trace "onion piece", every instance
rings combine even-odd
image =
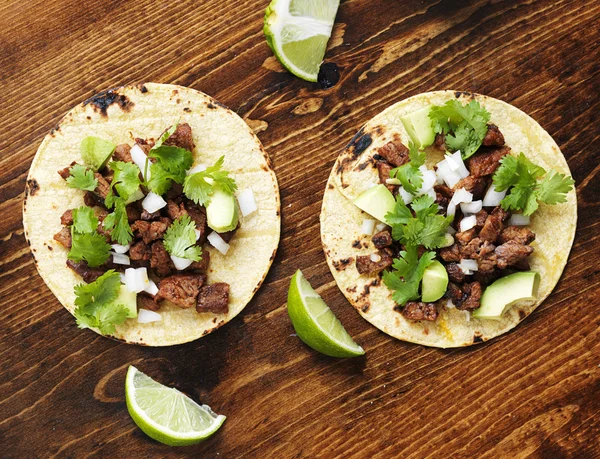
[[[129,256],[128,256],[124,254],[114,252],[110,252],[112,256],[113,260],[113,263],[123,265],[129,265],[131,264]]]
[[[471,319],[471,315],[469,311],[467,310],[466,310],[461,311],[463,312],[465,316],[465,319],[468,323]]]
[[[125,203],[126,205],[140,200],[141,199],[145,196],[141,189],[138,186],[138,189],[133,193],[128,198]]]
[[[162,316],[159,314],[153,311],[145,309],[139,309],[137,319],[138,323],[142,323],[142,324],[160,321],[162,321]]]
[[[413,195],[405,190],[403,187],[400,187],[398,191],[399,191],[399,194],[403,200],[406,205],[410,204],[411,203],[413,199]]]
[[[130,152],[133,162],[138,166],[145,181],[148,181],[150,178],[150,166],[151,164],[147,156],[141,147],[136,143],[130,150]]]
[[[439,247],[439,248],[443,248],[452,246],[455,242],[454,238],[451,234],[447,233],[445,233],[444,236],[445,240]]]
[[[149,213],[153,213],[165,207],[167,203],[161,196],[153,192],[149,192],[148,194],[142,202],[142,206],[144,210],[145,210]]]
[[[464,232],[469,230],[476,226],[476,217],[475,215],[471,215],[462,219],[459,224],[459,228],[461,232]]]
[[[384,223],[377,223],[375,227],[376,232],[380,232],[386,229],[387,227],[388,226]]]
[[[253,192],[251,188],[247,188],[240,192],[237,196],[238,201],[240,210],[243,216],[245,217],[251,214],[257,210],[257,206]]]
[[[375,227],[376,221],[371,219],[364,219],[362,223],[361,232],[361,234],[368,235],[372,235]]]
[[[493,183],[488,189],[483,199],[483,207],[494,207],[498,206],[508,191],[506,190],[499,192],[495,189]]]
[[[153,296],[155,296],[158,292],[159,291],[158,287],[154,281],[150,279],[149,280],[148,286],[143,290]]]
[[[213,231],[209,234],[207,238],[209,243],[225,256],[231,246],[225,242],[218,233]]]
[[[444,181],[448,187],[452,188],[461,180],[460,176],[456,173],[454,172],[450,172],[444,179]]]
[[[469,192],[464,188],[459,188],[454,194],[451,200],[451,202],[457,205],[457,204],[464,203],[469,203],[473,201],[473,194]]]
[[[435,201],[437,199],[437,195],[434,189],[432,188],[430,188],[425,194],[429,196]]]
[[[447,209],[446,214],[447,212],[447,216],[455,216],[456,210],[456,204],[451,201],[448,206]]]
[[[465,178],[470,175],[469,171],[466,167],[462,158],[461,151],[457,151],[451,155],[446,157],[448,162],[452,161],[457,167],[457,169],[453,169],[453,171],[457,173],[461,178]],[[452,165],[451,168],[452,169]]]
[[[429,190],[432,190],[436,182],[436,175],[434,171],[425,169],[422,173],[423,179],[422,185],[417,194],[422,195],[427,194]]]
[[[399,179],[395,178],[388,178],[390,179],[386,179],[386,184],[391,185],[401,185],[401,183]]]
[[[481,200],[477,200],[470,203],[461,203],[460,206],[463,213],[464,214],[475,214],[482,210],[482,202]]]
[[[450,309],[455,308],[455,306],[452,301],[451,299],[448,299],[446,303],[446,307]]]
[[[111,246],[114,252],[118,254],[123,254],[127,252],[130,248],[130,245],[128,244],[129,245],[112,244]]]
[[[525,216],[521,214],[512,214],[508,222],[509,225],[520,226],[526,226],[530,224],[530,218],[529,216]]]
[[[458,265],[461,269],[466,275],[466,271],[478,271],[478,264],[476,260],[472,259],[461,259],[460,263]]]
[[[125,284],[125,280],[126,278],[124,273],[119,273],[120,277],[120,282],[123,284]]]
[[[193,230],[195,231],[196,237],[196,241],[198,241],[200,239],[201,235],[201,231],[197,229]]]
[[[373,262],[377,262],[381,261],[381,256],[379,254],[375,253],[374,253],[370,255],[370,260]]]
[[[190,266],[193,262],[192,260],[171,255],[170,257],[172,260],[176,269],[179,270],[183,270]]]
[[[191,175],[196,173],[205,171],[207,168],[207,166],[203,164],[199,164],[186,171],[187,176],[188,175]]]
[[[149,284],[149,280],[147,274],[147,270],[144,266],[143,268],[127,268],[125,271],[125,286],[128,291],[138,293],[144,290]]]

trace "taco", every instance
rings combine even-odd
[[[567,162],[551,136],[529,116],[509,104],[483,95],[449,91],[437,91],[414,96],[393,105],[366,123],[337,158],[326,187],[320,217],[322,242],[329,267],[340,289],[357,311],[368,321],[384,332],[401,340],[442,348],[465,346],[486,341],[510,330],[529,315],[550,293],[560,278],[573,242],[576,225],[576,197]]]
[[[194,340],[222,326],[242,311],[263,282],[276,253],[280,234],[280,207],[278,185],[268,157],[259,140],[240,117],[205,94],[182,86],[150,83],[104,91],[72,109],[44,139],[31,165],[23,208],[25,233],[41,277],[64,307],[74,315],[79,326],[125,342],[155,346],[173,345]]]

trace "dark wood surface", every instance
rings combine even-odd
[[[491,457],[600,457],[599,249],[600,73],[600,3],[593,1],[517,1],[347,0],[341,4],[327,60],[340,66],[341,80],[327,91],[282,71],[264,41],[261,27],[266,1],[120,0],[7,0],[0,4],[0,320],[0,457],[209,457],[213,458],[298,457]],[[262,289],[239,317],[200,341],[170,348],[147,348],[125,345],[77,328],[74,320],[52,295],[36,271],[23,234],[21,208],[27,170],[42,139],[68,109],[102,89],[143,81],[183,84],[204,91],[236,111],[255,129],[272,159],[281,189],[283,228],[279,253]],[[532,115],[556,140],[566,157],[577,184],[579,216],[576,238],[566,271],[551,297],[517,329],[484,345],[456,350],[431,349],[394,340],[368,324],[350,307],[330,276],[320,244],[318,218],[325,182],[337,154],[363,123],[396,100],[437,88],[480,92],[505,100]],[[220,432],[196,447],[172,449],[150,440],[132,423],[124,404],[124,375],[131,363],[163,383],[174,385],[229,417]],[[364,359],[340,360],[318,355],[296,339],[285,308],[289,277],[300,267],[366,352]]]

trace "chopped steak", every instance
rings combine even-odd
[[[391,234],[388,230],[384,230],[375,234],[372,238],[373,243],[376,248],[380,249],[391,246],[393,242]]]
[[[483,227],[488,216],[488,213],[483,209],[476,214],[476,228],[480,229]]]
[[[495,209],[491,212],[491,216],[492,215],[499,217],[503,222],[511,216],[510,212],[504,210],[501,206],[498,206],[494,208]]]
[[[229,284],[221,282],[203,286],[198,297],[198,302],[195,309],[200,313],[205,312],[220,313],[224,314],[228,313],[229,293],[230,288]]]
[[[74,210],[70,209],[64,212],[60,219],[62,225],[69,226],[73,224],[73,211]]]
[[[147,261],[151,259],[152,251],[150,246],[142,240],[131,245],[129,252],[129,256],[131,260],[138,261]]]
[[[529,260],[526,258],[517,262],[510,267],[512,268],[519,271],[526,271],[530,270],[530,267]]]
[[[93,192],[89,191],[86,191],[84,195],[84,204],[89,207],[94,207],[100,204],[96,196]]]
[[[188,215],[188,214],[184,206],[183,202],[178,204],[173,200],[169,199],[167,202],[167,213],[169,217],[173,220],[183,216]]]
[[[85,261],[77,262],[67,259],[66,263],[68,267],[74,271],[81,276],[86,283],[90,283],[95,281],[101,276],[105,273],[105,270],[100,268],[95,268],[89,267]]]
[[[449,199],[445,197],[440,193],[436,193],[436,197],[434,202],[443,209],[446,210],[449,204]]]
[[[208,267],[210,260],[210,252],[207,250],[203,250],[201,255],[201,259],[198,261],[192,262],[192,263],[188,268],[188,269],[193,270],[202,270],[204,271],[208,269]]]
[[[481,270],[476,271],[473,276],[474,280],[478,282],[483,285],[489,285],[494,281],[499,278],[502,273],[502,270],[492,270],[488,272],[485,272]]]
[[[162,241],[158,241],[153,243],[151,247],[151,268],[160,276],[166,276],[170,274],[172,269],[174,269],[173,263],[169,255],[164,246]]]
[[[183,193],[183,186],[177,182],[173,182],[173,183],[170,189],[169,189],[164,197],[166,200],[179,198]]]
[[[491,243],[495,243],[498,237],[502,231],[504,226],[500,215],[493,212],[487,218],[480,232],[479,237]]]
[[[461,245],[465,245],[469,243],[476,235],[476,228],[471,228],[471,229],[461,232],[457,232],[454,236],[455,240],[457,240]]]
[[[162,221],[153,221],[151,222],[142,220],[138,220],[130,226],[131,228],[137,238],[142,238],[145,243],[148,244],[153,241],[162,238],[169,226],[169,223]]]
[[[461,257],[467,259],[478,259],[494,251],[495,246],[489,242],[478,237],[473,239],[466,245],[460,248]]]
[[[146,139],[135,138],[135,143],[144,151],[147,156],[149,152],[154,145],[154,142],[145,140]]]
[[[444,184],[434,185],[434,190],[436,193],[440,193],[441,195],[449,200],[453,197],[454,192],[451,188]]]
[[[176,129],[171,135],[164,143],[165,145],[176,146],[185,149],[192,152],[195,146],[193,141],[192,130],[188,123],[181,123],[177,125]]]
[[[489,253],[489,254],[482,256],[478,259],[478,269],[477,273],[484,274],[491,274],[495,270],[497,263],[497,255],[494,253]]]
[[[457,263],[450,263],[445,266],[448,275],[448,279],[453,282],[460,283],[464,282],[465,278],[465,274],[464,273]]]
[[[440,133],[437,133],[435,137],[434,146],[438,149],[445,151],[446,150],[445,139],[445,135]]]
[[[72,239],[71,232],[70,228],[64,227],[52,237],[55,240],[65,247],[65,248],[70,249],[72,245]]]
[[[473,177],[484,177],[493,174],[500,165],[500,161],[502,158],[510,153],[510,148],[506,147],[501,147],[477,153],[467,160],[467,167]]]
[[[198,244],[203,244],[206,240],[208,233],[209,229],[207,223],[207,219],[206,212],[205,208],[198,205],[193,202],[188,200],[184,203],[184,207],[187,212],[190,216],[192,220],[196,223],[196,229],[200,231],[200,237],[198,240]]]
[[[398,167],[408,162],[409,160],[409,149],[399,141],[391,141],[383,146],[377,149],[377,153],[381,156],[390,164],[395,167]]]
[[[465,295],[460,305],[457,305],[457,309],[462,310],[474,310],[480,308],[480,300],[482,292],[481,284],[476,281],[471,283],[467,283],[463,285],[462,289]]]
[[[60,171],[57,171],[60,176],[65,180],[70,176],[70,171],[71,167],[77,164],[76,162],[72,162],[69,166],[59,170]]]
[[[393,256],[384,250],[380,250],[375,254],[375,258],[379,257],[379,261],[374,261],[371,259],[371,255],[357,256],[356,259],[356,267],[359,273],[359,274],[372,273],[377,273],[389,267],[393,264]]]
[[[487,180],[482,177],[474,177],[473,175],[469,175],[458,182],[452,189],[455,192],[460,189],[463,188],[473,194],[473,200],[477,200],[481,199],[484,195],[487,188]]]
[[[143,210],[140,215],[141,219],[146,221],[155,220],[159,218],[160,218],[161,214],[160,215],[160,210],[154,211],[156,212],[151,213],[145,210]]]
[[[196,305],[196,301],[201,287],[204,281],[204,277],[197,275],[187,275],[177,274],[165,278],[160,281],[157,297],[163,298],[185,309],[190,308]]]
[[[160,308],[160,306],[152,296],[145,292],[142,292],[137,295],[137,306],[142,309],[145,309],[153,311],[158,311]]]
[[[498,239],[501,245],[511,240],[520,243],[518,244],[528,245],[535,240],[535,235],[532,231],[527,228],[523,227],[509,226],[503,230]]]
[[[449,281],[447,289],[444,296],[452,300],[452,301],[455,306],[459,305],[462,301],[463,296],[463,292],[460,287],[455,284]]]
[[[128,144],[121,144],[117,145],[113,154],[112,159],[115,161],[119,161],[133,163],[132,157],[130,152],[131,148]]]
[[[506,143],[504,137],[496,125],[489,123],[488,126],[488,130],[482,142],[483,146],[502,146]]]
[[[108,181],[99,173],[95,171],[94,176],[98,181],[98,185],[94,191],[102,200],[106,199],[106,198],[110,191],[110,185]]]
[[[435,321],[437,317],[437,312],[436,305],[432,303],[416,302],[407,302],[405,306],[402,310],[402,314],[406,319],[413,320],[420,320]]]
[[[506,267],[516,265],[530,255],[535,250],[531,246],[520,244],[517,242],[511,240],[495,248],[495,253],[497,256],[497,264],[500,269],[505,269]]]
[[[392,170],[392,166],[386,162],[382,161],[377,161],[376,165],[378,170],[379,177],[380,183],[384,184],[389,191],[393,193],[398,189],[398,186],[389,184],[386,183],[387,179],[390,179],[390,171]]]
[[[141,214],[139,210],[135,208],[135,204],[131,204],[126,206],[126,210],[128,221],[130,224],[141,218]]]
[[[439,253],[442,259],[446,262],[460,262],[460,254],[459,247],[456,243],[451,246],[446,248],[439,249]]]
[[[239,226],[239,223],[237,227],[233,230],[223,233],[218,233],[221,238],[227,243],[229,243],[235,234]]]

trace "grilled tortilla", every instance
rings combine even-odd
[[[240,216],[240,226],[225,257],[211,246],[208,283],[225,282],[230,284],[229,312],[225,314],[197,313],[194,308],[182,309],[167,302],[161,308],[162,322],[139,324],[136,319],[130,319],[118,327],[113,338],[130,343],[158,346],[172,345],[192,341],[207,334],[226,323],[241,312],[261,285],[274,258],[280,235],[280,206],[278,185],[268,157],[259,140],[239,116],[203,93],[180,86],[150,83],[104,91],[72,109],[46,137],[39,148],[31,166],[27,181],[26,197],[23,206],[25,235],[29,243],[40,275],[63,306],[71,312],[75,309],[74,286],[84,281],[66,265],[67,250],[52,237],[61,228],[60,215],[65,210],[83,205],[83,191],[70,188],[56,171],[74,161],[81,163],[80,144],[83,138],[90,135],[109,140],[115,144],[133,143],[133,139],[158,135],[171,125],[185,122],[191,126],[196,147],[193,153],[200,162],[212,164],[221,156],[225,156],[224,167],[236,181],[240,190],[251,188],[259,210],[246,217]]]
[[[472,318],[468,312],[442,308],[436,322],[406,320],[397,310],[390,291],[383,283],[379,274],[359,274],[355,265],[356,256],[371,254],[376,250],[369,236],[361,234],[362,220],[370,216],[359,209],[351,201],[379,180],[373,157],[379,147],[396,138],[407,146],[410,139],[399,117],[431,105],[441,105],[452,98],[458,98],[463,105],[474,98],[491,113],[491,123],[498,125],[514,155],[521,152],[541,167],[571,175],[566,160],[551,136],[535,121],[520,110],[504,102],[482,95],[448,91],[437,91],[414,96],[393,105],[366,123],[339,156],[330,175],[325,192],[320,217],[322,242],[329,267],[340,289],[357,311],[368,321],[384,332],[401,340],[441,348],[466,346],[486,341],[510,330],[535,310],[551,292],[557,283],[566,264],[575,233],[577,213],[575,191],[568,192],[566,203],[550,206],[542,204],[531,218],[530,229],[536,234],[535,251],[529,258],[531,269],[542,276],[536,301],[522,302],[509,307],[500,320],[485,320]],[[432,147],[427,147],[427,167],[431,168],[443,158],[441,152]]]

